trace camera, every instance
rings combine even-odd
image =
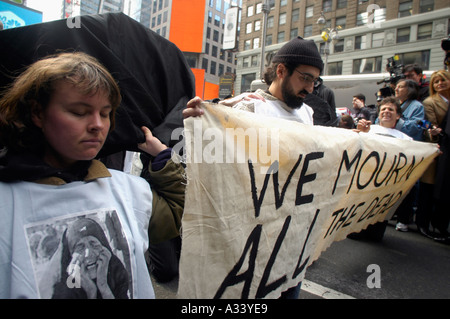
[[[390,86],[391,84],[395,84],[401,79],[406,78],[403,74],[403,64],[397,64],[399,58],[398,54],[394,56],[387,59],[386,70],[390,73],[390,77],[384,79],[376,83],[379,84],[377,85],[384,83],[389,85],[382,88],[376,93],[377,101],[380,102],[383,98],[394,95],[394,90]]]
[[[441,43],[441,47],[446,53],[444,60],[444,66],[445,64],[448,68],[450,65],[450,34],[449,37],[447,39],[443,39]]]
[[[432,126],[431,122],[430,122],[426,120],[418,120],[416,123],[418,127],[423,129],[426,130],[432,128]]]

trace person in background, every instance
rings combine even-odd
[[[354,120],[352,116],[348,114],[344,114],[339,118],[339,122],[338,127],[341,128],[349,129],[353,129],[357,128],[355,126]]]
[[[378,124],[371,124],[373,122],[362,119],[358,122],[356,131],[371,134],[375,134],[407,140],[412,140],[411,137],[403,133],[395,128],[397,123],[401,117],[401,109],[399,100],[392,96],[384,98],[380,103],[378,118]],[[351,234],[347,237],[354,239],[357,239],[365,237],[379,242],[383,237],[388,221],[386,220],[369,226],[366,230],[356,234]],[[410,192],[405,198],[397,210],[397,214],[400,212],[407,211],[411,203],[413,196]]]
[[[420,232],[425,236],[431,238],[443,238],[448,237],[447,231],[448,223],[448,210],[436,209],[438,207],[443,209],[444,205],[435,205],[441,201],[433,197],[436,174],[436,163],[438,159],[429,166],[429,167],[420,180],[420,188],[418,208],[416,214],[416,223]],[[443,70],[439,70],[432,74],[430,80],[430,96],[423,101],[426,119],[431,123],[431,127],[425,131],[425,141],[433,143],[438,143],[443,136],[442,125],[449,108],[450,94],[450,72]],[[432,226],[438,230],[439,234],[435,232],[429,232],[430,221]]]
[[[171,161],[169,149],[156,138],[147,127],[142,127],[146,140],[137,144],[138,149],[155,157],[158,168],[150,167],[151,175],[148,181],[117,170],[109,170],[96,158],[115,122],[115,113],[121,102],[119,87],[107,69],[94,58],[80,51],[49,56],[30,65],[5,92],[0,101],[0,144],[5,147],[0,158],[0,191],[2,195],[0,214],[0,257],[0,298],[36,298],[44,296],[39,283],[47,281],[43,273],[61,274],[69,269],[49,269],[50,265],[37,262],[28,250],[30,238],[26,230],[33,230],[38,225],[54,225],[55,230],[70,224],[74,217],[88,215],[104,221],[102,227],[106,229],[114,229],[121,241],[113,247],[122,252],[130,280],[127,294],[135,298],[155,298],[145,256],[148,243],[163,241],[178,236],[184,207],[184,170],[178,161]],[[112,295],[98,288],[92,298],[118,298],[124,294]],[[97,265],[90,263],[86,267],[92,271],[100,271]],[[48,285],[44,295],[52,295],[52,286]],[[106,224],[105,211],[113,217]],[[85,249],[82,253],[87,257],[91,251]],[[73,289],[83,289],[83,278],[81,285]],[[63,256],[54,254],[51,259]],[[78,231],[85,231],[88,227],[83,227]],[[113,258],[105,258],[103,264]],[[107,270],[114,269],[110,263]]]
[[[371,124],[371,121],[365,120],[363,119],[359,121],[357,127],[357,131],[367,133],[382,135],[407,140],[412,140],[412,138],[404,133],[400,131],[395,128],[397,123],[401,117],[401,111],[400,103],[398,99],[394,97],[385,97],[380,103],[379,111],[378,124]]]
[[[334,92],[323,84],[323,81],[320,77],[314,86],[313,94],[308,94],[305,99],[304,102],[312,108],[314,112],[313,117],[314,125],[318,125],[336,127],[339,121],[336,114],[336,110]]]
[[[417,100],[418,96],[418,85],[415,81],[406,79],[401,79],[396,83],[395,95],[400,101],[401,105],[402,115],[395,128],[411,137],[417,141],[423,141],[423,131],[418,125],[418,121],[423,121],[425,117],[424,109],[422,103]],[[407,225],[412,221],[414,214],[414,207],[417,207],[417,201],[419,189],[419,181],[413,188],[404,200],[402,204],[397,210],[397,221],[396,230],[405,232],[409,230]]]
[[[422,103],[417,100],[418,94],[418,84],[411,80],[402,79],[397,82],[395,90],[395,95],[401,102],[402,115],[397,123],[396,128],[406,134],[410,136],[417,141],[423,141],[423,133],[421,128],[417,125],[418,121],[423,121],[425,117],[424,107],[423,107]]]
[[[403,68],[403,74],[406,79],[412,80],[417,83],[419,87],[418,90],[418,95],[417,100],[421,102],[423,102],[429,95],[429,83],[427,83],[424,79],[423,71],[421,67],[417,64],[408,64],[410,65],[405,65]]]
[[[353,96],[352,101],[353,112],[352,115],[356,125],[360,119],[370,120],[371,118],[371,113],[370,109],[366,107],[365,102],[365,96],[362,94],[357,94]]]

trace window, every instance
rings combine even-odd
[[[251,46],[251,40],[245,40],[244,45],[244,50],[250,50]]]
[[[247,9],[247,17],[250,17],[254,15],[254,9],[253,4],[252,6],[248,6]]]
[[[213,41],[214,41],[218,42],[219,40],[219,31],[215,30],[213,32]]]
[[[328,63],[327,68],[327,75],[342,75],[342,66],[343,62],[341,61],[339,62],[334,62]]]
[[[218,47],[213,45],[212,47],[212,51],[211,54],[213,57],[217,57],[218,55]]]
[[[220,76],[224,74],[224,65],[223,64],[219,64],[219,71],[218,76]]]
[[[282,31],[278,33],[277,39],[277,43],[281,43],[285,41],[285,33],[286,32]]]
[[[251,63],[252,67],[257,67],[258,65],[258,57],[259,56],[255,55],[251,57]]]
[[[254,49],[259,48],[260,40],[260,38],[254,38],[253,41],[253,47]]]
[[[347,0],[337,0],[337,9],[339,9],[346,8],[347,6]]]
[[[306,7],[305,17],[308,18],[314,17],[313,16],[313,12],[314,6],[310,6]]]
[[[246,34],[248,34],[252,32],[252,22],[248,23],[246,25]]]
[[[353,68],[352,73],[354,74],[369,73],[380,73],[381,71],[382,61],[382,57],[380,56],[378,57],[369,58],[363,59],[359,59],[353,60]]]
[[[241,92],[243,92],[250,91],[251,87],[251,82],[255,80],[256,78],[256,73],[252,73],[250,74],[246,74],[242,75],[241,80]]]
[[[341,39],[337,41],[334,45],[334,52],[336,53],[343,52],[344,50],[344,39]]]
[[[262,12],[262,3],[258,3],[257,5],[256,3],[256,14],[258,14]]]
[[[409,42],[410,38],[410,27],[405,27],[407,28],[401,28],[397,29],[397,43]]]
[[[270,35],[266,35],[266,45],[271,45],[273,43],[272,34],[268,34]]]
[[[430,39],[432,35],[432,23],[426,23],[428,24],[423,24],[418,26],[417,39],[417,40]]]
[[[369,23],[372,24],[380,22],[386,21],[386,8],[379,8],[381,9],[376,9],[370,17],[371,21],[368,20],[369,16],[367,12],[358,13],[356,19],[356,25],[359,26],[364,25]]]
[[[401,54],[397,54],[399,57],[399,64],[403,64],[404,65],[417,63],[421,66],[423,70],[428,70],[429,68],[430,56],[430,51],[428,50],[424,50],[426,51],[422,51],[410,52]]]
[[[419,7],[419,13],[429,12],[434,10],[434,0],[420,0]]]
[[[261,29],[261,20],[256,20],[258,21],[255,21],[254,27],[254,31],[260,31]]]
[[[214,25],[218,27],[220,27],[221,19],[222,18],[218,15],[215,15]]]
[[[274,18],[275,17],[272,16],[268,17],[267,22],[267,28],[272,28],[274,25]]]
[[[205,53],[209,55],[210,44],[208,43],[206,43],[205,46]]]
[[[304,29],[304,38],[312,36],[312,25],[306,25]]]
[[[298,21],[299,21],[299,17],[300,11],[299,9],[294,9],[292,12],[291,20],[293,24],[294,23]]]
[[[202,60],[202,69],[206,70],[204,71],[208,70],[208,59],[204,58]]]
[[[287,4],[287,0],[281,0],[280,5],[281,6],[286,6]]]
[[[298,28],[294,28],[296,29],[291,29],[290,34],[290,39],[292,39],[298,36]]]
[[[366,48],[366,36],[364,35],[362,36],[356,36],[355,39],[355,50],[367,49]]]
[[[413,15],[412,14],[412,1],[406,1],[408,2],[403,2],[399,4],[398,17],[399,18],[409,16]]]
[[[346,18],[345,16],[343,17],[337,17],[336,20],[336,27],[340,26],[343,29],[345,29],[346,25]]]
[[[331,12],[332,10],[332,0],[323,0],[322,8],[323,12]]]
[[[210,70],[210,74],[215,75],[216,75],[216,63],[215,61],[211,61]]]
[[[244,57],[243,60],[243,68],[248,68],[250,65],[250,57]]]
[[[382,47],[383,46],[384,38],[384,32],[379,32],[381,33],[373,33],[372,36],[372,48],[378,47]]]
[[[210,11],[208,11],[208,23],[212,23],[212,12]]]
[[[286,24],[286,13],[281,13],[279,16],[279,25],[283,25]]]

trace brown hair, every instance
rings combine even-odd
[[[113,77],[103,65],[93,57],[81,52],[61,53],[44,58],[32,64],[20,75],[16,79],[3,95],[0,101],[0,143],[8,148],[17,150],[34,149],[42,145],[44,138],[43,134],[34,124],[31,118],[33,106],[37,103],[45,110],[54,91],[55,84],[61,81],[71,84],[82,94],[95,94],[100,90],[106,92],[112,107],[110,115],[111,129],[113,129],[115,121],[114,115],[121,102],[121,97],[119,88]]]
[[[382,105],[388,104],[392,104],[395,106],[397,114],[401,116],[402,114],[401,104],[398,98],[397,98],[393,96],[388,96],[381,101],[379,106],[378,108],[378,112],[379,114]]]

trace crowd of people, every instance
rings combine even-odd
[[[146,140],[137,147],[152,157],[143,178],[108,168],[96,158],[114,124],[114,115],[121,102],[119,87],[107,69],[95,59],[84,53],[61,53],[35,62],[22,73],[2,96],[0,102],[0,144],[4,147],[0,156],[0,190],[2,194],[0,234],[0,266],[0,298],[155,298],[149,272],[157,272],[163,282],[177,276],[177,249],[181,247],[180,231],[184,202],[184,169],[179,160],[173,162],[171,149],[159,141],[147,127],[142,127]],[[408,77],[396,83],[395,96],[382,99],[376,114],[365,105],[363,95],[353,96],[354,117],[337,117],[324,109],[334,110],[332,91],[326,89],[320,78],[324,65],[315,42],[297,37],[285,44],[274,56],[264,75],[268,88],[218,102],[237,109],[312,125],[324,125],[354,129],[358,131],[440,144],[442,154],[423,177],[397,214],[399,230],[406,230],[416,208],[416,222],[423,233],[431,238],[448,241],[447,229],[449,221],[448,204],[448,144],[450,133],[450,116],[448,110],[450,95],[450,77],[447,71],[436,71],[431,78],[429,96],[422,103],[419,99],[419,85]],[[49,228],[60,235],[61,241],[50,259],[28,253],[30,238]],[[191,99],[183,111],[183,118],[202,115],[201,98]],[[305,101],[313,95],[327,103],[320,101],[324,117],[314,117],[316,105],[313,98],[310,106]],[[281,298],[299,298],[299,285],[283,293]],[[429,129],[419,128],[417,122],[427,120],[433,123]]]

